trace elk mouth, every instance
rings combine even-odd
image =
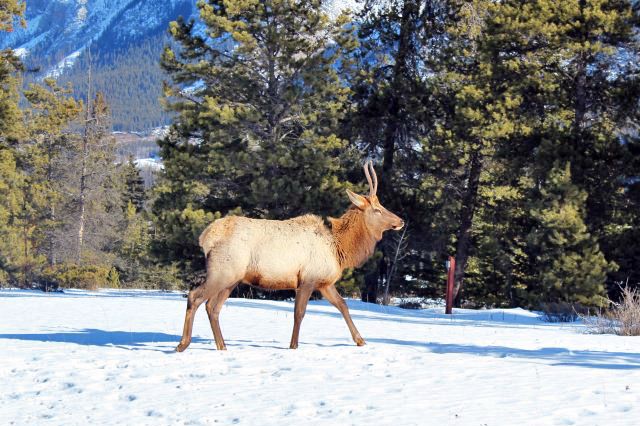
[[[404,225],[404,221],[401,221],[400,223],[396,225],[392,225],[392,230],[393,230],[397,231],[402,229]]]

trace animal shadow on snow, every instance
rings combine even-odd
[[[96,329],[81,329],[65,332],[61,332],[30,334],[0,334],[0,339],[10,339],[30,341],[69,343],[91,346],[102,346],[115,347],[132,350],[151,350],[169,353],[175,352],[172,347],[169,351],[163,344],[162,348],[158,347],[148,346],[153,344],[164,343],[177,344],[182,336],[156,332],[140,332],[118,331],[111,331]],[[203,343],[207,343],[211,340],[194,337],[191,342]]]
[[[433,353],[444,354],[463,354],[479,356],[487,356],[499,358],[513,358],[528,359],[554,366],[570,366],[601,369],[621,370],[640,369],[640,353],[624,352],[613,352],[582,350],[570,350],[566,348],[555,348],[525,349],[500,346],[489,346],[450,344],[369,337],[368,341],[374,343],[408,346],[412,346],[426,349]]]
[[[347,301],[351,317],[355,321],[387,321],[395,323],[400,323],[426,325],[444,325],[456,327],[494,327],[497,322],[501,328],[521,328],[527,323],[511,324],[500,317],[504,317],[508,320],[518,317],[513,314],[495,314],[493,319],[486,318],[480,319],[460,314],[453,317],[443,314],[428,313],[418,310],[403,310],[400,314],[396,308],[390,309],[385,306],[365,303],[366,307],[359,306],[359,303],[353,304]],[[287,305],[273,305],[251,301],[251,299],[229,299],[225,306],[249,308],[263,311],[269,310],[287,313],[293,317],[294,303],[289,301]],[[334,318],[342,320],[342,314],[325,300],[311,301],[306,311],[307,316],[315,315]],[[536,319],[528,319],[529,323],[533,323],[538,327],[552,326]],[[328,307],[329,311],[317,309]]]

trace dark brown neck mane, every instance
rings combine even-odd
[[[350,207],[340,218],[329,218],[331,225],[331,231],[335,241],[338,260],[342,269],[356,267],[361,265],[373,254],[377,241],[373,234],[367,229],[362,211],[354,207]]]

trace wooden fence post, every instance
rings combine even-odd
[[[448,270],[447,278],[446,299],[446,305],[445,314],[452,314],[453,301],[454,297],[453,293],[454,291],[454,281],[455,263],[455,259],[453,256],[449,256],[449,260],[446,262]]]

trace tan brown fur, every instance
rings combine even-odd
[[[339,218],[329,218],[332,227],[331,231],[333,236],[336,249],[336,255],[342,269],[357,267],[361,266],[374,252],[375,246],[378,241],[372,233],[367,228],[361,211],[355,207],[350,207],[344,215]]]
[[[239,282],[270,290],[296,289],[296,298],[294,312],[294,327],[290,347],[297,348],[299,328],[309,297],[314,290],[319,290],[342,314],[356,343],[363,346],[364,341],[353,324],[345,302],[340,296],[334,286],[341,276],[344,269],[361,266],[373,253],[377,242],[381,239],[383,232],[389,229],[400,229],[403,225],[402,220],[381,206],[375,194],[377,179],[371,165],[375,184],[373,184],[365,164],[365,173],[370,184],[370,195],[366,197],[347,191],[349,197],[354,204],[339,218],[329,218],[331,229],[326,226],[320,217],[313,215],[305,215],[282,221],[231,216],[216,220],[201,233],[199,241],[206,259],[207,278],[204,284],[189,292],[183,335],[177,350],[182,352],[190,343],[194,315],[199,305],[205,301],[217,348],[226,349],[218,321],[219,313],[227,297]]]

